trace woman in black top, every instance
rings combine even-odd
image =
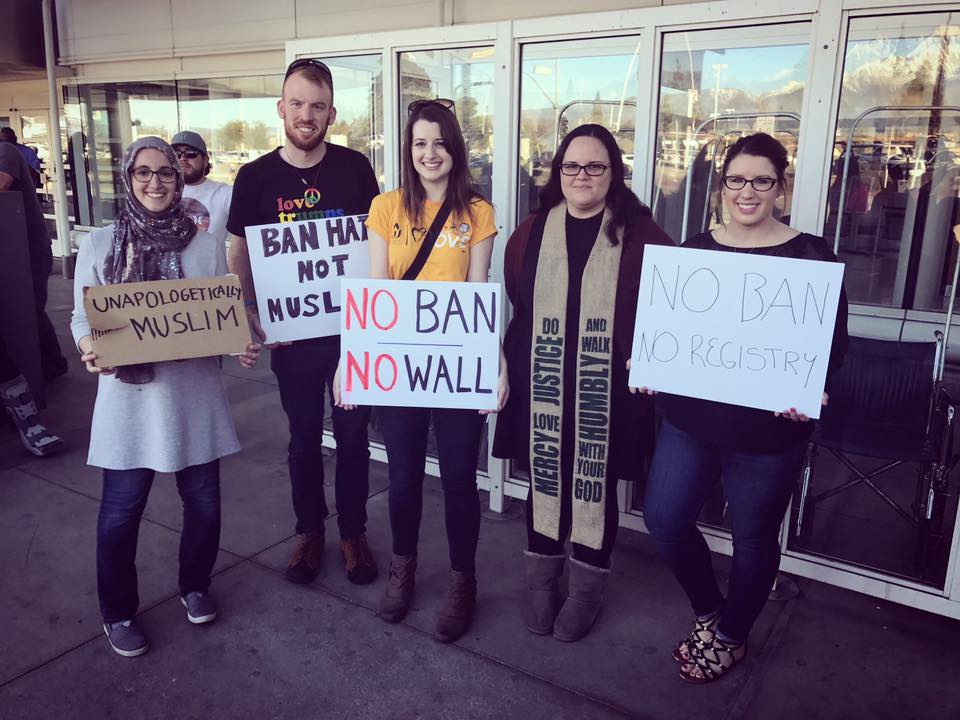
[[[813,429],[808,417],[791,408],[776,413],[683,396],[662,394],[658,400],[663,419],[647,487],[644,519],[661,553],[689,597],[697,618],[693,631],[673,652],[683,678],[696,684],[716,680],[745,656],[747,634],[763,607],[779,568],[779,529],[802,463],[805,445]],[[692,237],[683,247],[828,261],[837,261],[824,239],[794,230],[774,218],[774,206],[785,187],[786,151],[780,143],[764,133],[742,137],[729,149],[723,166],[721,195],[730,219],[719,229]],[[726,600],[718,587],[706,542],[695,524],[701,508],[718,479],[722,481],[732,523],[734,550]],[[827,377],[840,365],[847,346],[847,301],[841,290]]]
[[[549,182],[540,194],[540,210],[521,223],[507,242],[504,266],[505,288],[515,311],[505,334],[504,349],[512,387],[520,389],[511,395],[497,422],[493,453],[531,471],[531,491],[527,506],[526,590],[523,613],[529,630],[571,643],[589,632],[600,610],[618,525],[617,480],[636,480],[653,446],[653,403],[628,392],[626,366],[631,347],[644,246],[671,242],[625,183],[622,154],[611,133],[600,125],[584,124],[565,136],[554,158]],[[559,582],[565,560],[564,543],[569,535],[572,544],[567,599],[562,599]]]

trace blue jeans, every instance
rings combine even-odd
[[[393,552],[398,555],[416,555],[422,513],[423,487],[429,424],[432,414],[445,504],[445,522],[451,568],[463,572],[474,572],[476,551],[478,543],[481,511],[476,476],[479,450],[485,418],[475,410],[396,407],[381,407],[378,411],[381,420],[388,460],[389,488],[389,510],[393,540]]]
[[[105,622],[117,622],[134,618],[139,603],[136,564],[135,564],[139,526],[155,474],[151,469],[116,470],[103,469],[103,489],[97,528],[97,583],[101,611]],[[176,482],[183,504],[183,528],[181,532],[179,556],[179,585],[181,595],[196,591],[205,592],[210,584],[210,577],[218,553],[221,517],[219,459],[205,464],[187,467],[176,473]]]
[[[804,446],[776,454],[739,453],[718,448],[686,433],[664,420],[659,433],[646,492],[644,516],[645,522],[663,557],[688,596],[695,613],[700,617],[722,609],[718,629],[724,636],[739,642],[745,641],[773,586],[780,561],[779,530],[802,464]],[[702,506],[718,480],[722,481],[731,519],[734,549],[726,602],[717,584],[708,547],[696,524]]]
[[[324,460],[322,452],[326,392],[332,397],[332,383],[339,361],[340,343],[321,338],[296,342],[289,346],[279,347],[271,351],[271,367],[278,380],[281,402],[289,423],[288,463],[297,533],[318,532],[323,530],[328,511],[324,488]],[[336,443],[335,493],[338,525],[341,538],[348,539],[364,533],[366,528],[366,504],[369,491],[369,450],[368,441],[369,407],[358,407],[350,412],[334,406],[332,412],[333,432]]]

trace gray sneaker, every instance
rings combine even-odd
[[[130,620],[113,623],[103,623],[103,629],[113,650],[120,655],[126,657],[135,657],[146,653],[149,648],[149,642],[134,620]]]
[[[191,592],[181,598],[181,602],[187,610],[187,619],[194,624],[202,624],[210,622],[216,618],[217,614],[215,603],[209,593],[203,592]]]

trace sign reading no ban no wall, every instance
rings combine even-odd
[[[639,292],[629,385],[776,412],[794,408],[812,418],[819,418],[843,274],[843,264],[837,263],[707,250],[652,246],[645,249]]]
[[[344,403],[362,405],[495,409],[497,402],[497,383],[499,371],[500,285],[495,283],[444,282],[344,279],[341,284],[341,390]]]

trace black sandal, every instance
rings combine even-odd
[[[714,635],[713,639],[705,645],[692,648],[691,661],[680,665],[680,675],[683,680],[695,684],[703,684],[715,681],[721,677],[743,660],[746,654],[746,643],[735,644],[726,642]],[[699,675],[693,673],[698,669]]]
[[[693,630],[690,635],[679,642],[673,653],[673,658],[680,663],[686,663],[691,662],[693,648],[704,646],[712,641],[720,615],[719,610],[702,620],[697,617]]]

